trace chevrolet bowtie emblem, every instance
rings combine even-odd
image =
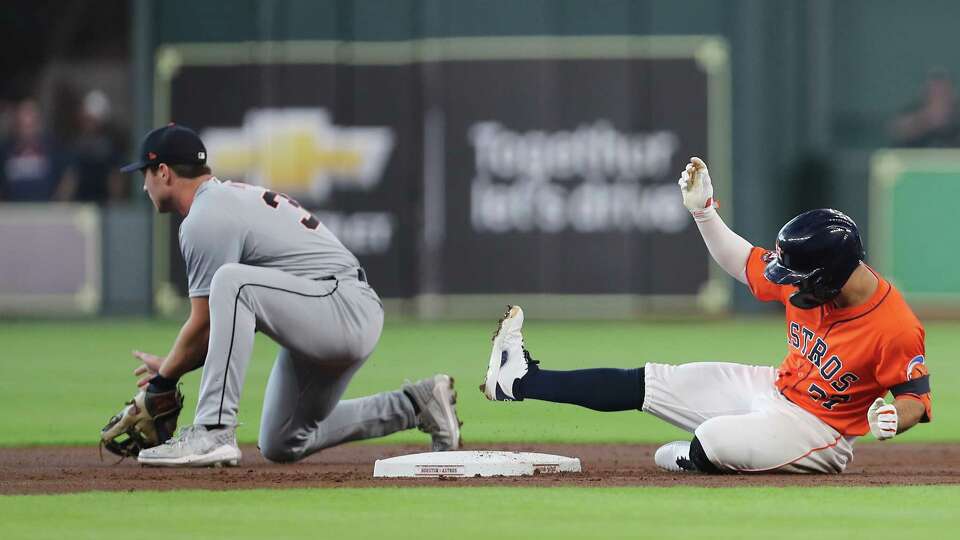
[[[294,194],[308,194],[320,199],[325,198],[334,186],[357,189],[370,189],[379,183],[393,147],[393,133],[390,127],[346,127],[334,126],[324,108],[288,108],[284,109],[257,109],[248,111],[240,128],[209,128],[202,133],[211,165],[219,176],[246,180],[277,191]]]

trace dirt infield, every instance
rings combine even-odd
[[[51,447],[0,449],[0,494],[35,494],[76,492],[96,490],[123,491],[191,489],[309,488],[404,486],[466,486],[489,485],[529,486],[756,486],[761,485],[784,486],[864,486],[942,484],[960,484],[960,444],[875,444],[858,446],[854,461],[845,474],[834,476],[768,475],[712,476],[665,473],[654,468],[652,456],[656,445],[495,445],[495,449],[545,452],[582,458],[583,472],[578,474],[548,475],[524,478],[375,480],[371,477],[375,459],[425,451],[422,446],[374,445],[353,444],[325,451],[297,464],[281,465],[265,462],[255,447],[243,447],[244,459],[239,467],[222,469],[156,469],[140,467],[133,459],[114,465],[112,457],[105,455],[101,463],[96,447],[63,448]],[[489,449],[493,446],[475,446],[467,449]]]

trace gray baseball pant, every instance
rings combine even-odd
[[[378,297],[368,284],[358,279],[355,270],[331,280],[313,280],[274,269],[231,263],[221,267],[214,275],[209,299],[211,321],[208,353],[203,371],[195,424],[236,426],[239,399],[253,347],[255,331],[260,331],[282,345],[267,383],[258,446],[268,460],[282,462],[295,461],[322,449],[349,441],[377,437],[414,427],[417,420],[412,404],[401,390],[348,400],[340,400],[350,380],[373,351],[382,331],[383,310]]]

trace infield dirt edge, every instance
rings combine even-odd
[[[284,489],[295,488],[470,486],[566,486],[578,487],[641,486],[696,486],[719,487],[770,486],[874,486],[960,484],[960,443],[930,444],[864,445],[856,449],[854,462],[843,475],[795,475],[777,474],[716,476],[665,473],[654,466],[652,456],[658,445],[640,444],[506,444],[468,446],[467,449],[493,449],[543,452],[581,458],[584,472],[514,478],[375,479],[371,476],[376,459],[426,451],[423,446],[352,444],[326,450],[296,464],[273,464],[264,460],[254,445],[243,446],[244,457],[239,467],[218,469],[164,469],[146,468],[129,459],[115,465],[115,456],[107,455],[100,461],[96,446],[64,447],[0,448],[0,494],[41,494],[95,491],[162,491],[184,489],[224,490],[266,488]]]

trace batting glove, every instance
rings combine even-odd
[[[891,404],[887,404],[883,398],[877,398],[868,411],[867,415],[868,421],[872,434],[879,440],[884,440],[892,438],[897,434],[898,424],[898,415],[895,406]]]
[[[711,218],[715,213],[716,202],[713,197],[713,185],[706,165],[699,157],[692,157],[681,175],[678,184],[680,186],[684,205],[693,215],[696,221],[705,221]]]

